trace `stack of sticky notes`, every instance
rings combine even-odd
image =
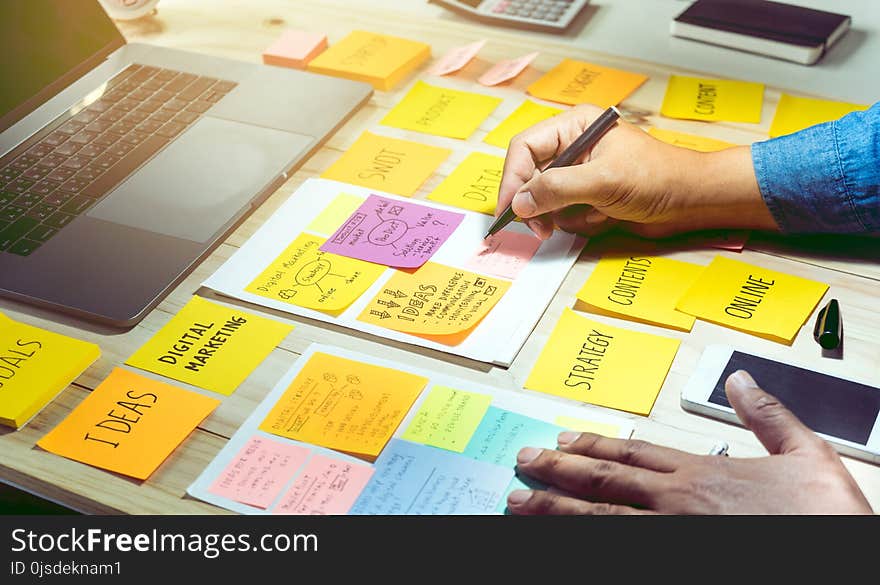
[[[387,91],[391,89],[417,68],[430,58],[430,46],[424,43],[382,34],[363,31],[354,31],[312,60],[307,66],[308,70],[318,73],[371,83],[376,89]]]
[[[0,314],[0,424],[16,428],[20,427],[72,382],[100,356],[99,346],[18,322]]]
[[[287,30],[271,45],[262,54],[264,64],[300,69],[305,69],[309,62],[327,48],[327,38],[325,34],[296,30]]]

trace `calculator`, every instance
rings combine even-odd
[[[435,4],[485,23],[539,31],[558,32],[567,28],[578,14],[587,6],[590,0],[429,0],[429,3]]]

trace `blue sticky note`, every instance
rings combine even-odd
[[[513,477],[513,469],[479,461],[452,452],[393,438],[376,461],[374,474],[351,509],[349,514],[414,515],[490,514],[496,512]]]

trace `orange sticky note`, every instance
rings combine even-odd
[[[537,52],[533,52],[515,59],[500,61],[477,79],[479,83],[486,86],[492,86],[500,84],[515,78],[540,54]]]
[[[486,39],[454,48],[445,54],[426,71],[431,75],[442,76],[450,74],[458,71],[468,64],[477,54],[487,42]]]
[[[566,59],[527,88],[528,93],[538,98],[572,105],[586,103],[591,103],[601,107],[607,107],[618,104],[631,94],[649,78],[645,75],[609,68],[570,59]]]
[[[287,30],[271,45],[264,51],[262,56],[264,64],[301,69],[305,69],[308,63],[328,47],[327,37],[323,34],[297,30]]]
[[[139,479],[146,479],[221,401],[145,377],[124,369],[115,368],[105,380],[78,405],[64,420],[37,443],[41,448],[61,456]]]

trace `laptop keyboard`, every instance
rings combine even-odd
[[[200,76],[152,66],[131,65],[108,82],[105,92],[95,101],[76,113],[67,112],[46,126],[0,160],[0,251],[27,257],[107,194],[206,112],[236,86],[235,82]]]

